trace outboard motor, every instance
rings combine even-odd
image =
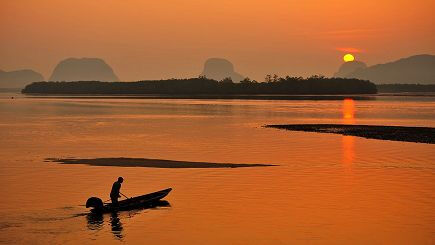
[[[96,197],[91,197],[87,200],[86,204],[86,208],[90,208],[90,207],[94,208],[95,211],[100,211],[102,210],[104,206],[103,202],[100,198]]]

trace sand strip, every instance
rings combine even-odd
[[[63,164],[84,164],[94,166],[106,166],[129,167],[138,167],[161,168],[229,168],[252,167],[257,167],[276,166],[278,165],[266,164],[246,164],[224,163],[197,162],[181,161],[168,160],[158,159],[136,158],[125,158],[122,157],[118,158],[97,158],[89,159],[67,158],[66,159],[50,158],[44,159],[48,162],[53,162]]]
[[[420,143],[435,144],[435,128],[427,127],[416,127],[394,126],[357,125],[329,124],[291,124],[289,125],[267,125],[263,127],[282,129],[296,131],[327,133],[355,136],[371,139],[411,142]]]

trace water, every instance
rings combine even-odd
[[[273,101],[261,100],[193,100],[106,98],[35,98],[3,93],[0,97],[0,171],[2,199],[0,203],[0,243],[65,244],[115,244],[122,243],[141,244],[153,242],[159,244],[435,244],[435,145],[375,140],[339,135],[284,131],[261,127],[266,124],[309,123],[339,123],[384,125],[435,126],[435,97],[377,97],[373,100],[344,101],[312,100]],[[124,176],[123,193],[133,196],[171,187],[175,190],[166,198],[170,206],[92,217],[83,205],[88,197],[97,196],[107,199],[112,184],[118,176]],[[279,164],[275,167],[180,169],[64,165],[43,161],[52,158],[74,157],[79,158],[129,157],[225,163],[258,163]]]

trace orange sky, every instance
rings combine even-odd
[[[358,51],[356,58],[370,64],[382,63],[415,54],[435,54],[435,22],[433,16],[435,1],[431,0],[250,0],[169,0],[165,1],[121,0],[0,0],[0,69],[7,70],[30,68],[40,72],[46,77],[50,75],[57,62],[68,57],[100,57],[109,63],[122,80],[150,79],[197,76],[201,72],[204,61],[210,57],[223,57],[233,62],[238,72],[249,77],[262,80],[265,74],[271,73],[307,76],[313,74],[332,75],[342,62],[342,56],[345,51]]]

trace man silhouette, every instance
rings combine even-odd
[[[123,178],[121,177],[119,177],[118,180],[113,183],[110,195],[111,200],[113,205],[118,206],[118,198],[122,196],[120,196],[120,191],[121,185],[123,182]]]

